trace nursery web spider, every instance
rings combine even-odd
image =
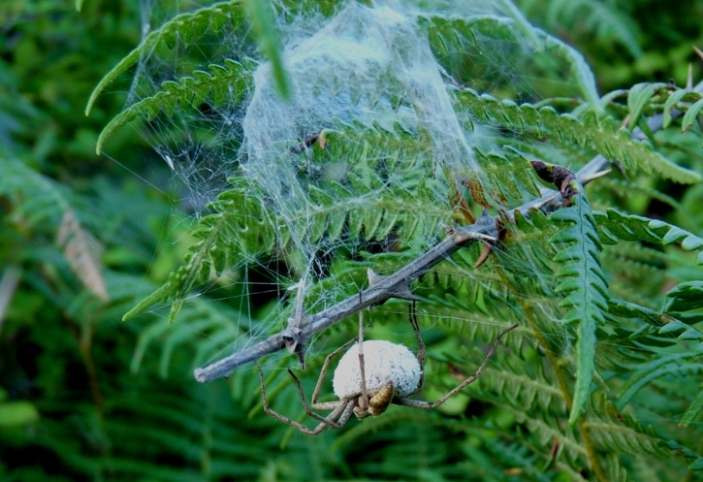
[[[307,403],[300,381],[289,368],[288,371],[295,381],[299,395],[307,415],[320,422],[313,430],[271,409],[268,404],[263,372],[257,363],[262,391],[263,406],[266,413],[306,434],[317,435],[326,428],[341,428],[350,418],[353,412],[358,418],[381,415],[391,403],[421,409],[433,409],[441,405],[458,392],[477,379],[496,350],[500,339],[519,325],[513,325],[499,334],[476,372],[435,402],[429,402],[407,398],[423,389],[424,379],[425,345],[419,330],[413,301],[410,310],[410,319],[418,344],[418,350],[415,356],[405,347],[385,341],[363,341],[363,315],[359,315],[359,335],[330,353],[325,359],[313,393],[311,406]],[[334,376],[334,388],[339,400],[328,402],[317,402],[331,359],[355,341],[359,341],[341,359]],[[324,417],[312,410],[332,411]],[[382,360],[379,364],[371,355]],[[351,377],[352,381],[351,390],[348,382]],[[370,356],[364,359],[364,351]]]

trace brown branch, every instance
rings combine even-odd
[[[474,224],[464,227],[447,227],[447,236],[438,244],[393,274],[385,277],[370,276],[371,286],[365,290],[348,298],[333,306],[311,316],[295,330],[288,328],[255,345],[244,349],[202,368],[197,368],[194,372],[195,379],[201,382],[209,382],[221,377],[226,377],[238,367],[285,348],[294,351],[299,346],[304,346],[309,338],[365,308],[381,304],[391,298],[408,299],[410,283],[461,248],[479,240],[496,242],[498,235],[495,218],[485,213]],[[556,191],[545,189],[542,197],[516,209],[527,215],[530,209],[541,208],[550,212],[562,206],[561,195]],[[579,171],[577,178],[584,185],[600,174],[607,161],[603,158],[596,158]]]

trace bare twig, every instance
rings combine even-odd
[[[428,251],[391,275],[383,277],[370,273],[371,286],[359,294],[354,295],[329,308],[311,316],[309,321],[294,331],[287,328],[257,344],[239,351],[214,363],[194,371],[195,379],[201,382],[208,382],[228,375],[238,367],[290,346],[292,341],[303,346],[309,338],[365,308],[381,304],[391,298],[407,299],[410,294],[409,286],[411,282],[430,270],[434,266],[451,255],[459,249],[479,240],[494,241],[499,237],[494,217],[484,213],[474,225],[463,227],[447,227],[447,235],[443,240]],[[541,198],[521,206],[518,210],[526,214],[532,209],[539,208],[554,210],[561,207],[561,195],[556,191],[546,189]],[[580,182],[585,184],[598,175],[607,161],[595,159],[585,166],[577,175]]]
[[[209,382],[228,375],[238,367],[290,346],[304,346],[309,338],[365,308],[381,304],[391,298],[413,299],[409,289],[410,283],[461,248],[479,240],[484,241],[495,242],[498,237],[496,218],[485,213],[474,224],[466,227],[448,227],[446,237],[431,249],[390,276],[381,276],[369,272],[370,287],[359,294],[354,295],[329,308],[309,317],[306,323],[294,330],[288,328],[254,345],[236,352],[218,361],[201,368],[195,369],[194,376],[198,382]],[[522,205],[514,210],[526,215],[533,209],[540,209],[545,212],[552,212],[562,207],[564,200],[559,192],[551,189],[542,188],[540,198]],[[608,173],[607,167],[611,164],[605,157],[599,154],[576,173],[576,177],[581,185],[585,185],[591,181]],[[648,127],[653,132],[661,129],[663,116],[660,114],[648,119]],[[647,136],[638,128],[632,134],[633,139],[642,140]],[[692,90],[703,91],[703,81]],[[672,117],[678,117],[682,113],[678,111],[672,111]],[[513,213],[508,213],[509,218],[513,217]]]

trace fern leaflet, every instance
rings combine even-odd
[[[575,206],[570,209],[563,209],[551,214],[550,220],[567,225],[549,240],[563,246],[553,260],[564,264],[557,274],[562,280],[556,290],[567,296],[560,304],[571,309],[564,318],[565,323],[578,323],[577,362],[577,371],[572,410],[569,419],[569,424],[574,424],[580,415],[590,395],[591,382],[595,368],[596,331],[599,325],[604,323],[603,311],[607,310],[609,293],[605,277],[600,265],[599,253],[602,248],[596,229],[596,223],[586,197],[582,194],[575,197]]]

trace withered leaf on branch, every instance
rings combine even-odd
[[[574,173],[568,169],[561,166],[547,163],[540,160],[533,160],[529,162],[541,179],[554,185],[560,192],[564,200],[565,205],[568,205],[572,197],[579,193],[578,181]]]

